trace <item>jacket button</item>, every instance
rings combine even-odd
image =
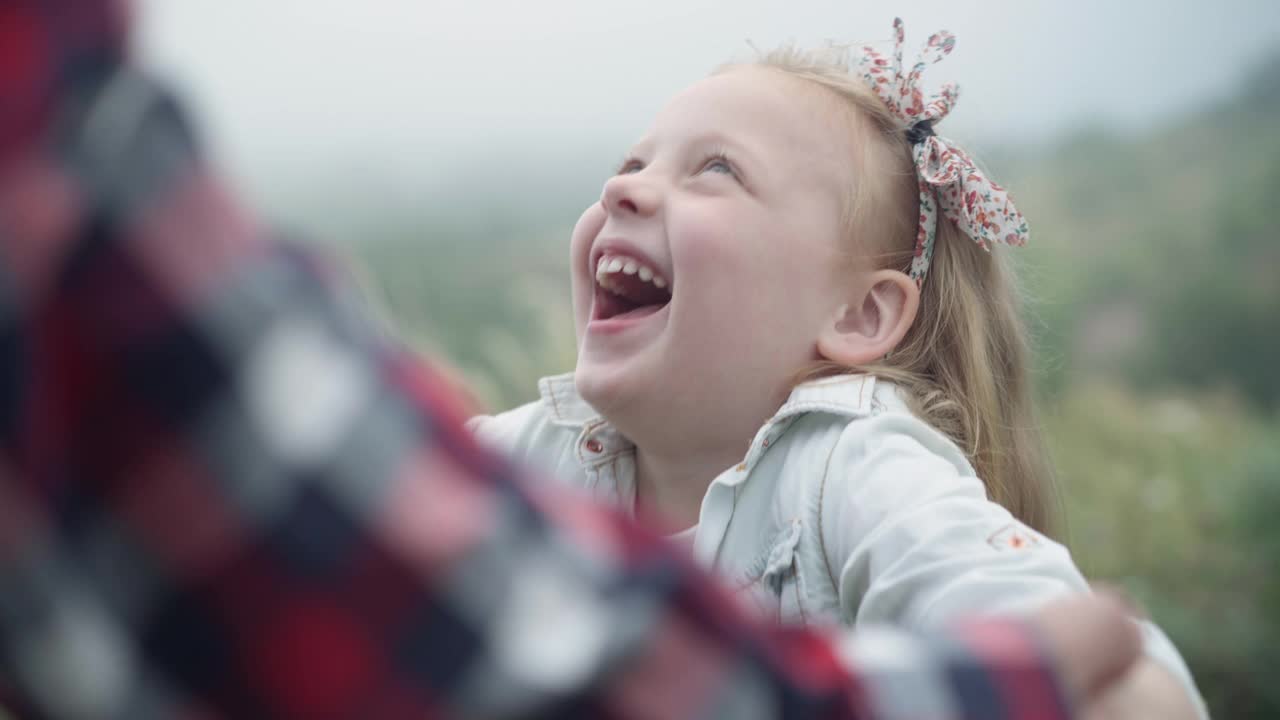
[[[600,441],[594,438],[590,438],[585,445],[587,450],[593,453],[599,453],[603,450],[603,446]]]

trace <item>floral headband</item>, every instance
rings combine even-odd
[[[910,275],[920,287],[929,269],[935,242],[938,209],[981,247],[989,251],[990,244],[1000,242],[1015,246],[1024,245],[1029,237],[1027,223],[1004,188],[989,179],[969,156],[950,141],[934,134],[933,126],[950,112],[958,96],[958,87],[953,83],[944,84],[938,93],[926,98],[920,85],[920,78],[927,64],[937,63],[954,49],[955,37],[944,30],[931,36],[914,66],[906,74],[902,64],[904,33],[903,20],[894,18],[895,44],[893,58],[888,58],[869,46],[863,48],[856,67],[895,117],[904,123],[906,137],[911,144],[920,194],[920,218]]]

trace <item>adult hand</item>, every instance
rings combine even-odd
[[[1197,720],[1202,716],[1186,690],[1169,670],[1149,658],[1141,658],[1122,679],[1103,694],[1096,704],[1095,715],[1086,716],[1086,720]]]
[[[1050,652],[1057,660],[1060,677],[1077,710],[1077,717],[1087,720],[1105,720],[1115,716],[1117,693],[1125,692],[1128,678],[1137,664],[1141,643],[1139,631],[1130,618],[1129,606],[1112,592],[1102,592],[1061,600],[1049,605],[1033,616],[1033,621],[1046,641]]]

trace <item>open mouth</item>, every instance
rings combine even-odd
[[[672,297],[666,278],[655,269],[638,259],[624,255],[607,253],[598,259],[595,272],[596,288],[594,319],[601,320],[638,318],[659,311],[669,303]]]

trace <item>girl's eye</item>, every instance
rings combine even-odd
[[[728,175],[737,179],[737,173],[732,164],[727,157],[722,154],[715,154],[707,159],[702,166],[701,171]]]
[[[615,174],[619,175],[636,173],[643,169],[644,165],[641,161],[635,158],[626,158],[619,166]]]
[[[733,171],[730,165],[723,159],[712,159],[704,168],[704,170],[718,172],[728,174],[733,174]]]

